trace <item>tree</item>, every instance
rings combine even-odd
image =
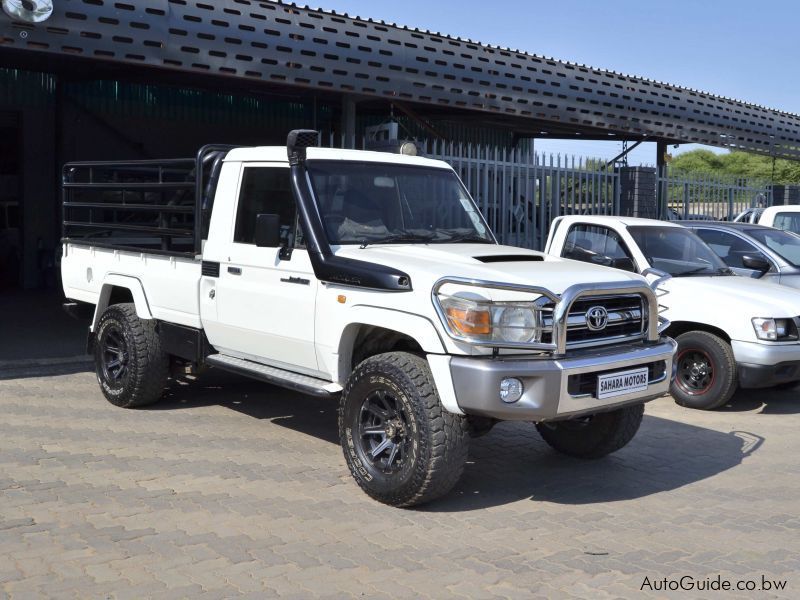
[[[736,151],[725,154],[717,154],[708,150],[698,149],[678,155],[670,163],[670,168],[682,171],[697,171],[741,177],[761,179],[777,184],[800,184],[800,162],[777,158],[774,162],[774,178],[773,174],[773,161],[771,157]]]

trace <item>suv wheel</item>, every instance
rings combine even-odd
[[[678,348],[675,360],[676,366],[676,376],[670,387],[670,391],[677,404],[691,408],[706,410],[712,410],[725,404],[733,394],[737,386],[735,361],[731,346],[721,338],[706,331],[691,331],[677,337]]]
[[[622,448],[630,442],[638,431],[644,412],[644,404],[637,404],[612,411],[563,421],[537,423],[536,428],[544,440],[554,449],[564,454],[579,458],[594,459],[603,457]]]
[[[429,502],[447,493],[460,478],[467,458],[469,430],[466,418],[450,413],[443,408],[435,389],[427,362],[424,358],[406,352],[393,352],[368,358],[358,365],[348,379],[340,401],[339,414],[339,434],[346,461],[358,485],[374,499],[393,506],[406,507]]]
[[[110,305],[100,318],[95,337],[94,357],[97,377],[102,391],[107,400],[116,406],[124,408],[132,408],[151,404],[159,400],[167,380],[169,363],[167,355],[163,353],[156,327],[156,321],[140,319],[136,314],[134,303]]]

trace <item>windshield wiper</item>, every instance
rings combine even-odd
[[[361,249],[365,248],[369,245],[383,244],[405,242],[414,242],[423,243],[430,242],[434,236],[428,236],[420,234],[406,233],[399,233],[372,240],[363,240],[360,246]]]
[[[704,266],[693,269],[672,275],[677,277],[701,273],[705,271],[708,272],[710,266]],[[707,274],[717,274],[717,270],[712,272]]]
[[[437,240],[437,243],[454,243],[463,242],[482,243],[495,244],[492,240],[481,236],[475,233],[464,233],[462,234],[455,234],[446,239],[441,240]]]

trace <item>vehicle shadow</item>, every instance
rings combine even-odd
[[[746,390],[738,390],[727,404],[718,410],[725,412],[741,412],[756,411],[761,414],[800,414],[800,381],[796,387],[780,389],[774,388]]]
[[[476,510],[524,499],[574,505],[630,500],[672,490],[711,477],[738,465],[744,458],[758,449],[764,441],[762,437],[746,432],[724,433],[659,417],[645,415],[641,428],[629,445],[612,455],[596,460],[582,460],[561,455],[554,451],[538,436],[533,425],[522,423],[500,423],[488,436],[473,441],[470,451],[470,461],[461,480],[452,494],[426,510],[435,511],[463,511]]]
[[[627,447],[612,455],[599,460],[585,461],[560,455],[547,446],[531,423],[517,422],[499,423],[488,435],[471,441],[469,462],[460,481],[452,492],[442,499],[419,509],[431,512],[454,512],[478,510],[526,499],[576,505],[629,500],[671,490],[711,477],[736,466],[763,443],[762,437],[746,432],[725,433],[659,417],[645,415],[640,431]],[[337,445],[337,401],[310,397],[217,371],[208,371],[193,381],[172,382],[162,401],[146,410],[180,410],[215,405],[226,407],[256,419],[266,419],[279,426]]]
[[[223,406],[256,419],[268,420],[283,427],[338,445],[337,410],[337,400],[312,397],[214,369],[210,369],[193,379],[172,380],[163,397],[158,403],[144,408],[148,410],[180,410],[212,405]]]

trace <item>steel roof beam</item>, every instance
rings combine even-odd
[[[222,77],[234,84],[245,82],[252,89],[276,87],[312,90],[316,93],[353,94],[413,105],[420,115],[423,107],[491,115],[517,130],[532,121],[550,124],[552,131],[607,132],[611,139],[642,139],[713,145],[796,159],[800,158],[800,116],[691,89],[425,31],[288,4],[250,0],[190,1],[94,0],[90,2],[57,2],[52,15],[42,23],[15,22],[5,15],[0,16],[0,49],[18,50],[26,54],[39,53],[69,61],[84,60],[190,75],[195,79]]]

